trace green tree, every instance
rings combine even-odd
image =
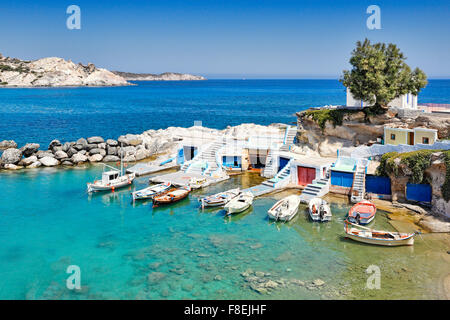
[[[350,59],[351,70],[344,70],[340,82],[349,89],[355,99],[366,101],[370,104],[379,107],[387,107],[389,102],[402,95],[410,92],[416,96],[427,84],[427,78],[424,72],[417,68],[413,71],[405,62],[406,58],[399,48],[394,44],[387,44],[381,43],[371,44],[370,40],[365,39],[364,42],[358,41]]]

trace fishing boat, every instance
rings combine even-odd
[[[92,183],[87,183],[87,192],[90,193],[102,191],[112,191],[132,184],[135,178],[135,174],[133,173],[123,174],[123,170],[122,165],[120,170],[108,165],[104,164],[103,163],[104,167],[101,180],[96,180]],[[105,171],[106,167],[110,170]]]
[[[375,230],[352,223],[346,220],[344,229],[347,237],[353,240],[365,243],[377,245],[390,246],[400,246],[405,245],[412,246],[414,243],[414,237],[415,233],[401,233],[397,232],[381,231]]]
[[[165,192],[166,191],[168,191],[171,186],[171,182],[168,182],[159,184],[151,186],[150,186],[146,188],[132,192],[132,195],[133,201],[138,200],[152,199],[155,196]]]
[[[371,202],[367,200],[366,200],[359,202],[352,207],[349,212],[348,217],[348,221],[352,223],[356,223],[362,225],[366,225],[370,223],[375,218],[376,210],[377,210],[375,205]]]
[[[323,222],[330,221],[332,217],[331,210],[327,202],[321,198],[315,197],[309,201],[309,212],[310,216],[313,221],[318,221]]]
[[[290,221],[297,213],[300,202],[300,198],[296,195],[291,195],[280,200],[273,205],[268,211],[268,215],[270,219],[278,220],[283,221]]]
[[[227,211],[227,215],[231,215],[230,214],[242,212],[249,208],[252,204],[254,196],[251,192],[245,192],[241,193],[237,196],[229,201],[223,208]]]
[[[189,187],[180,187],[178,188],[173,188],[159,195],[154,196],[153,199],[153,205],[156,206],[163,204],[168,204],[176,202],[181,200],[187,197],[191,190],[191,188]]]
[[[228,203],[230,200],[239,195],[241,189],[237,188],[233,189],[223,192],[212,195],[199,199],[201,203],[202,208],[207,207],[213,207],[222,206]]]

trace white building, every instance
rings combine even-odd
[[[401,96],[395,99],[388,104],[388,106],[406,109],[418,109],[417,98],[417,96],[410,93]],[[362,108],[370,105],[368,103],[362,100],[358,100],[354,98],[350,92],[350,91],[347,87],[347,93],[346,106],[349,107],[357,107]]]

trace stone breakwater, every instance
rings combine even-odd
[[[188,128],[176,127],[171,127],[164,129],[146,131],[141,134],[127,134],[114,139],[105,139],[99,136],[95,136],[87,138],[81,138],[76,141],[62,142],[56,139],[50,142],[46,149],[42,150],[40,145],[36,143],[27,143],[19,148],[16,142],[12,140],[0,141],[0,149],[3,153],[0,158],[0,169],[16,170],[30,168],[62,166],[72,166],[85,163],[108,162],[118,162],[122,156],[123,162],[134,162],[143,160],[152,156],[166,154],[173,155],[177,150],[180,142],[185,139],[203,139],[205,143],[210,142],[217,138],[222,137],[245,139],[252,135],[262,135],[279,134],[280,130],[284,130],[285,125],[277,124],[266,126],[251,124],[243,124],[235,127],[229,127],[223,130],[212,129],[198,126]]]

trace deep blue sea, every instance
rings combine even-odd
[[[448,234],[424,235],[417,237],[415,247],[388,248],[364,245],[343,238],[343,220],[350,207],[347,199],[336,197],[326,199],[332,204],[333,220],[325,225],[309,221],[306,205],[301,205],[297,217],[287,224],[270,222],[267,218],[267,210],[280,198],[300,191],[292,190],[255,199],[252,209],[230,218],[220,209],[199,210],[198,197],[239,186],[244,188],[261,183],[261,177],[254,173],[247,173],[190,194],[188,198],[172,206],[153,208],[149,202],[131,204],[130,191],[148,186],[148,177],[140,177],[130,188],[90,196],[86,194],[86,183],[100,177],[102,169],[101,165],[86,165],[68,169],[44,168],[0,172],[0,299],[436,299],[444,296],[442,279],[448,274],[448,252],[450,238]],[[55,137],[63,141],[96,135],[106,138],[170,126],[191,126],[195,120],[201,120],[205,126],[220,128],[245,122],[268,124],[276,122],[290,123],[295,121],[294,112],[313,106],[345,103],[345,90],[336,80],[212,80],[201,82],[141,82],[137,86],[113,88],[11,89],[0,89],[0,139],[14,139],[21,145],[27,142],[39,142],[45,147]],[[450,103],[450,81],[432,81],[420,97],[421,102]],[[393,230],[393,223],[404,228],[412,228],[410,224],[379,209],[372,227]],[[66,288],[67,268],[71,265],[80,266],[82,290],[74,291]],[[365,271],[372,264],[381,269],[381,290],[368,290],[366,284],[369,276]],[[258,293],[254,287],[255,280],[245,276],[245,272],[255,276],[263,272],[258,281],[272,280],[280,284],[276,289]],[[326,283],[319,287],[311,286],[312,280],[321,279]]]
[[[29,142],[36,142],[46,147],[51,140],[72,141],[82,137],[98,135],[108,138],[116,138],[120,135],[128,133],[141,133],[146,130],[165,128],[169,126],[191,126],[196,121],[202,121],[204,126],[221,129],[227,126],[250,122],[266,125],[272,123],[294,123],[296,119],[293,113],[312,107],[322,106],[328,104],[345,104],[346,95],[344,87],[336,80],[207,80],[209,81],[143,82],[136,82],[137,86],[96,88],[78,88],[0,89],[0,140],[13,139],[20,145]],[[419,96],[419,102],[450,103],[450,80],[432,80]]]

